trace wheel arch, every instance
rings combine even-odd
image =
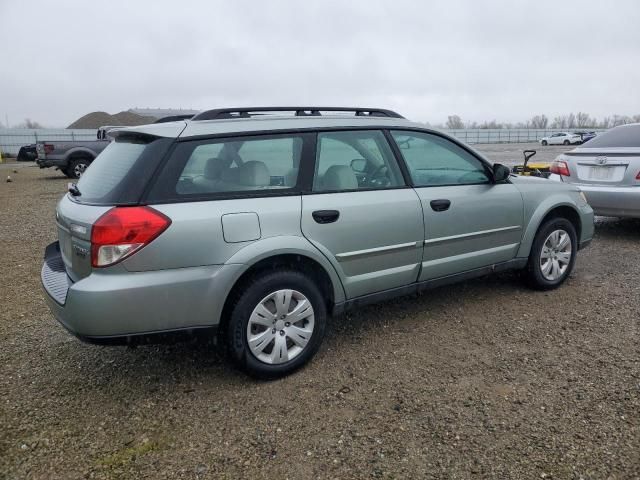
[[[81,147],[76,147],[67,152],[64,158],[69,162],[76,159],[83,158],[89,159],[90,161],[94,160],[96,156],[94,152],[89,149]]]
[[[580,241],[582,230],[582,224],[579,212],[575,206],[570,202],[555,203],[555,202],[550,205],[540,206],[532,216],[527,227],[517,255],[519,257],[528,257],[536,234],[542,224],[551,218],[565,218],[571,222],[575,229],[578,241]]]
[[[243,264],[243,268],[238,271],[236,278],[227,294],[220,313],[220,326],[223,327],[228,317],[229,311],[238,293],[252,277],[263,272],[286,268],[302,272],[308,275],[317,282],[326,300],[327,310],[331,311],[334,305],[345,302],[344,290],[340,279],[332,266],[325,257],[308,249],[299,247],[274,248],[274,242],[283,243],[282,237],[275,237],[256,242],[237,252],[227,263]],[[307,242],[303,238],[295,237],[294,242]]]

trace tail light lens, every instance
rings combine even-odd
[[[568,166],[566,162],[564,161],[555,161],[551,163],[550,170],[551,173],[556,174],[563,176],[570,176],[570,174]]]
[[[93,267],[105,267],[118,263],[150,243],[169,227],[171,220],[161,213],[149,207],[115,207],[103,214],[92,227],[91,240],[91,258]]]
[[[640,171],[639,171],[635,178],[637,179],[635,180],[640,180]]]
[[[52,153],[54,149],[54,145],[53,144],[49,144],[45,143],[43,147],[44,147],[44,151],[47,155],[48,154]]]

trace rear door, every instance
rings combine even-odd
[[[407,165],[415,189],[421,201],[424,218],[424,250],[420,280],[429,280],[511,260],[515,257],[523,232],[523,202],[520,192],[510,183],[494,184],[486,164],[465,149],[446,138],[431,133],[396,130],[391,133]]]
[[[350,130],[352,131],[320,132],[317,137],[316,160],[312,192],[302,196],[302,232],[331,262],[341,276],[347,299],[408,285],[417,281],[421,258],[424,228],[421,207],[417,195],[407,184],[382,131],[378,130]]]

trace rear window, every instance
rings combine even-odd
[[[596,136],[587,143],[585,148],[603,148],[626,147],[640,147],[640,125],[629,125],[616,127]]]
[[[136,135],[118,138],[110,143],[94,160],[76,184],[81,195],[72,198],[77,202],[99,205],[117,205],[137,203],[151,175],[166,149],[172,140],[163,138]]]

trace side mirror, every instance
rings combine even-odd
[[[353,159],[350,163],[351,169],[355,172],[361,173],[365,172],[367,164],[367,161],[364,159]]]
[[[501,183],[508,179],[510,175],[510,171],[509,168],[501,164],[497,163],[493,165],[493,174],[495,183]]]

